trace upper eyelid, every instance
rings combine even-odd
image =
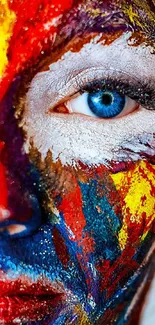
[[[101,80],[110,78],[116,80],[122,81],[122,83],[130,80],[130,84],[137,85],[137,87],[142,85],[141,79],[136,77],[131,74],[125,72],[120,69],[118,69],[111,67],[104,67],[100,65],[96,67],[94,66],[88,68],[76,70],[73,70],[67,74],[67,70],[59,72],[56,75],[55,70],[53,71],[39,72],[33,79],[30,85],[30,87],[27,93],[27,97],[26,101],[28,105],[39,100],[42,104],[42,108],[47,115],[55,107],[64,102],[72,96],[79,92],[82,86],[85,85],[94,80]],[[151,91],[155,94],[154,83],[152,79],[147,78],[147,82],[150,86]],[[146,89],[146,83],[142,86]],[[150,107],[152,107],[150,102]],[[155,100],[154,105],[155,107]]]
[[[83,87],[81,87],[81,91],[82,93],[86,91],[88,92],[92,92],[94,89],[95,91],[102,90],[109,90],[114,91],[114,90],[121,94],[130,96],[132,99],[139,100],[139,102],[146,101],[150,95],[150,91],[149,89],[147,94],[146,89],[144,94],[142,93],[144,90],[144,86],[139,85],[141,84],[135,85],[133,86],[132,84],[118,80],[109,78],[110,79],[107,79],[95,80],[91,82]]]
[[[65,86],[62,90],[66,88],[71,87],[71,84],[74,84],[74,87],[76,83],[77,88],[79,87],[79,83],[78,79],[84,76],[87,76],[82,80],[86,82],[89,80],[85,80],[89,73],[93,73],[94,70],[95,74],[97,71],[97,76],[101,71],[101,76],[100,78],[96,78],[92,77],[92,80],[97,79],[104,79],[105,75],[109,76],[110,78],[112,71],[115,76],[118,74],[120,78],[121,77],[128,78],[132,79],[131,78],[135,81],[140,83],[140,81],[135,79],[134,77],[129,74],[122,72],[124,71],[118,70],[116,69],[111,67],[105,71],[106,70],[102,68],[104,67],[91,67],[93,68],[88,68],[83,70],[75,76],[72,79],[70,75],[68,77],[69,81],[67,82],[66,82]],[[75,94],[74,92],[73,95]],[[74,82],[75,80],[75,83]]]
[[[86,89],[91,82],[93,83],[94,80],[98,82],[109,82],[110,79],[116,83],[120,83],[125,86],[125,84],[129,84],[129,82],[136,88],[135,93],[140,93],[139,96],[139,102],[141,105],[142,99],[141,92],[145,92],[146,94],[146,86],[148,89],[148,87],[145,82],[143,85],[142,83],[137,77],[137,79],[131,75],[123,72],[123,71],[112,68],[107,69],[106,73],[105,74],[105,69],[102,68],[104,67],[91,67],[93,68],[89,68],[85,69],[72,78],[69,74],[68,78],[69,80],[61,90],[61,95],[58,101],[53,107],[58,105],[60,104],[69,98],[75,95],[81,91],[86,91]],[[149,93],[153,92],[153,90],[149,88],[148,91]],[[152,103],[150,99],[150,103],[147,108],[152,105]],[[130,91],[128,91],[128,96],[130,96]],[[98,75],[98,78],[94,77]],[[125,94],[125,91],[122,93]],[[99,75],[101,75],[100,79]],[[50,90],[49,88],[49,92],[50,94]]]

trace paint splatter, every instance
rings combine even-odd
[[[53,161],[51,151],[43,161],[40,153],[34,146],[31,138],[31,151],[26,155],[23,145],[26,136],[21,127],[21,121],[25,103],[25,93],[33,76],[51,59],[51,55],[58,57],[57,49],[69,45],[70,40],[74,40],[72,51],[80,50],[84,42],[90,43],[92,33],[101,35],[107,46],[124,32],[130,31],[134,46],[141,44],[154,47],[154,28],[155,14],[154,1],[103,1],[72,1],[44,0],[22,1],[16,0],[8,1],[0,0],[0,7],[0,84],[0,194],[0,284],[1,288],[0,301],[0,323],[36,325],[54,325],[131,324],[132,316],[127,310],[141,285],[151,279],[153,262],[152,251],[152,244],[154,240],[154,223],[155,169],[152,156],[147,155],[137,162],[121,163],[118,168],[117,162],[111,161],[112,170],[101,163],[100,166],[84,164],[80,161],[74,161],[72,165],[62,165],[61,160]],[[83,41],[77,46],[76,39],[83,37]]]

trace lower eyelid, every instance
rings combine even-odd
[[[92,121],[93,123],[93,121],[97,122],[95,121],[102,123],[100,122],[107,121],[105,122],[112,121],[110,122],[121,119],[126,119],[130,115],[136,114],[138,111],[142,110],[142,105],[141,107],[138,103],[135,109],[131,112],[127,113],[128,114],[118,116],[114,118],[109,118],[103,119],[105,118],[100,118],[94,115],[94,116],[89,115],[82,113],[78,113],[69,111],[69,109],[64,105],[66,104],[61,104],[63,105],[60,105],[51,110],[51,113],[58,114],[62,114],[69,115],[67,114],[77,115],[82,117],[82,119],[88,119]]]

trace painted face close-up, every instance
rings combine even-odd
[[[155,321],[152,301],[155,297],[153,290],[154,266],[155,170],[155,52],[154,43],[155,5],[154,1],[101,1],[32,1],[32,11],[27,1],[5,1],[0,1],[0,10],[3,14],[2,27],[1,69],[0,136],[0,325],[126,325],[153,325]]]

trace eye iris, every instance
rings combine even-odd
[[[126,100],[125,96],[121,96],[120,94],[115,91],[96,91],[98,92],[93,92],[88,94],[88,98],[87,99],[89,107],[94,114],[99,117],[106,118],[111,118],[116,116],[119,115],[124,108],[126,101]]]

